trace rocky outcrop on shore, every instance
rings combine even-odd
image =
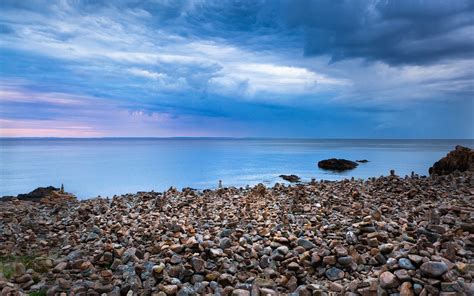
[[[445,157],[434,163],[433,167],[429,168],[429,175],[444,175],[449,174],[455,171],[461,171],[459,172],[469,171],[474,172],[474,152],[472,149],[458,145],[454,150],[448,153]]]
[[[278,184],[271,188],[260,185],[246,189],[228,188],[200,191],[171,189],[163,193],[150,192],[124,195],[109,200],[99,199],[80,201],[73,200],[51,205],[28,201],[15,200],[0,202],[0,273],[0,288],[3,296],[42,291],[50,295],[191,295],[353,295],[473,295],[474,210],[473,206],[474,188],[472,171],[436,177],[383,177],[366,180],[346,180],[335,182],[312,182],[306,185],[288,186]]]
[[[318,162],[318,167],[324,169],[328,170],[341,171],[350,170],[356,168],[358,165],[358,163],[350,160],[333,158],[324,160]]]
[[[73,194],[65,192],[63,187],[61,188],[56,188],[52,186],[46,187],[39,187],[35,189],[29,193],[25,194],[20,194],[16,196],[5,196],[0,198],[0,202],[2,201],[15,200],[28,201],[39,202],[47,204],[63,203],[64,202],[76,200],[76,198]]]

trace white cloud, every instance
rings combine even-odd
[[[2,47],[28,51],[52,57],[81,62],[77,67],[84,68],[84,64],[94,64],[98,61],[119,66],[117,75],[122,75],[124,70],[132,75],[153,80],[160,88],[151,89],[155,91],[161,89],[186,90],[190,88],[206,89],[210,93],[235,92],[235,86],[242,88],[245,84],[245,91],[240,91],[240,95],[249,96],[255,99],[254,95],[261,92],[272,93],[299,94],[322,90],[331,85],[344,85],[348,82],[303,68],[284,64],[285,59],[273,54],[253,52],[217,41],[199,40],[174,35],[144,25],[139,22],[135,12],[121,11],[114,11],[113,18],[107,14],[82,15],[76,11],[69,5],[59,7],[61,13],[57,13],[52,19],[39,14],[27,13],[31,21],[20,22],[2,14],[3,19],[14,23],[17,33],[5,37],[0,43]],[[134,18],[134,22],[119,22]],[[154,71],[146,70],[152,66]]]
[[[142,69],[136,68],[132,68],[128,70],[128,72],[136,76],[152,79],[157,80],[168,78],[168,75],[164,73],[154,72]]]

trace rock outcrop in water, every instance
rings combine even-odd
[[[52,205],[20,200],[0,202],[0,255],[5,259],[0,262],[0,288],[3,296],[42,291],[50,295],[211,295],[329,295],[410,295],[474,295],[472,262],[474,246],[473,172],[466,172],[436,177],[382,177],[361,181],[315,182],[306,185],[286,186],[278,184],[271,188],[260,185],[246,189],[228,188],[200,191],[171,189],[163,193],[152,192],[123,195],[110,200],[100,199],[80,201],[73,200]]]
[[[298,175],[282,175],[278,176],[285,180],[289,182],[295,183],[300,181],[300,177],[296,176]]]
[[[318,167],[323,169],[330,170],[339,171],[343,171],[353,169],[357,167],[359,165],[356,162],[344,159],[340,159],[332,158],[333,159],[329,159],[323,160],[318,162]]]
[[[474,152],[472,149],[458,145],[453,151],[449,152],[446,156],[435,163],[429,170],[429,175],[444,175],[449,174],[455,171],[461,171],[459,172],[470,171],[474,171]]]

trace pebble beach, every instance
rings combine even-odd
[[[197,191],[189,188],[179,191],[173,188],[165,192],[142,192],[105,199],[78,200],[66,198],[40,202],[14,199],[0,202],[0,253],[2,257],[0,280],[1,295],[288,295],[473,295],[474,205],[473,173],[468,171],[444,176],[422,177],[417,175],[401,177],[395,175],[364,180],[320,181],[295,185],[277,184],[270,188],[262,186]]]

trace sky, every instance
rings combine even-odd
[[[293,0],[289,1],[208,1],[204,0],[188,1],[167,0],[155,1],[70,1],[0,0],[0,137],[254,137],[309,138],[474,138],[474,0],[326,1]]]

